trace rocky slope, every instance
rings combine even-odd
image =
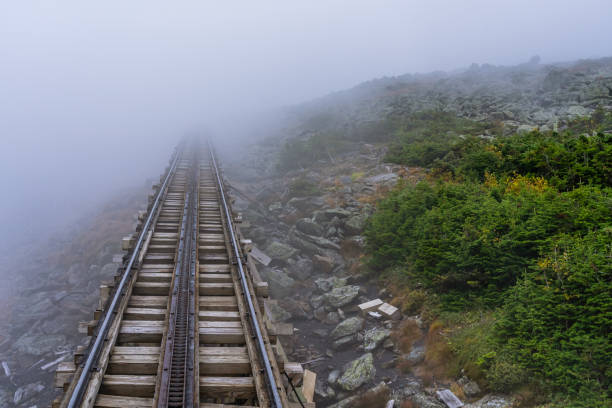
[[[464,376],[457,378],[437,378],[425,375],[426,340],[428,328],[419,316],[403,316],[399,322],[373,319],[359,315],[356,304],[376,298],[390,302],[390,296],[376,276],[368,276],[361,264],[364,242],[361,232],[376,200],[401,179],[412,183],[424,177],[423,169],[394,166],[383,161],[390,138],[373,145],[365,142],[357,130],[361,124],[394,118],[404,118],[417,111],[442,110],[475,121],[493,123],[502,129],[504,134],[529,130],[537,126],[544,130],[563,127],[568,120],[589,115],[598,105],[609,109],[612,104],[612,58],[542,66],[537,59],[515,67],[473,66],[463,71],[380,79],[292,108],[293,123],[285,129],[249,146],[246,155],[232,162],[228,173],[251,229],[246,231],[258,248],[272,257],[272,263],[261,271],[271,285],[272,297],[277,299],[275,313],[278,320],[292,322],[297,329],[292,343],[287,345],[293,357],[317,373],[316,402],[330,407],[383,406],[392,398],[398,407],[444,407],[437,391],[450,387],[470,407],[510,407],[514,401],[508,396],[484,395],[477,383]],[[299,170],[282,173],[277,166],[285,141],[295,139],[307,140],[314,134],[324,135],[331,131],[354,143],[340,154],[328,155]],[[397,343],[395,334],[407,326],[418,328],[408,347]]]
[[[424,177],[421,169],[385,164],[382,159],[387,148],[363,144],[360,151],[337,157],[333,163],[321,164],[306,171],[295,171],[274,177],[257,175],[261,156],[272,159],[276,150],[260,146],[240,161],[240,165],[227,168],[228,177],[246,222],[245,235],[253,240],[256,247],[273,259],[269,266],[259,265],[260,272],[269,283],[274,306],[272,311],[277,321],[294,323],[295,335],[283,342],[292,358],[318,374],[314,400],[323,407],[384,407],[388,400],[394,399],[398,407],[403,402],[415,403],[420,407],[443,407],[435,392],[451,386],[452,379],[441,379],[431,384],[409,372],[418,371],[425,357],[424,337],[427,329],[419,316],[402,316],[398,321],[362,315],[356,305],[377,298],[390,302],[391,296],[387,290],[378,286],[378,277],[368,275],[361,263],[364,241],[362,234],[365,221],[373,209],[372,203],[401,180],[414,183]],[[508,397],[483,395],[475,383],[463,377],[462,396],[478,407],[509,406],[511,401]],[[418,332],[406,353],[395,343],[393,334],[406,324],[416,325]],[[495,398],[496,406],[486,402]]]
[[[53,384],[54,372],[57,364],[72,358],[76,347],[86,339],[77,330],[79,322],[90,320],[99,298],[99,287],[101,282],[112,278],[119,264],[113,261],[114,254],[120,253],[120,239],[133,230],[136,212],[146,204],[146,189],[134,189],[114,198],[107,204],[72,226],[68,230],[34,246],[23,249],[23,253],[6,256],[3,265],[4,273],[12,278],[3,284],[8,294],[2,299],[0,321],[0,407],[16,407],[49,406],[57,394]]]
[[[515,66],[494,66],[487,64],[474,64],[469,68],[452,72],[439,72],[427,74],[412,74],[369,81],[349,90],[339,92],[293,108],[290,112],[298,119],[299,127],[311,127],[318,122],[310,120],[318,115],[326,116],[325,124],[329,126],[350,127],[362,122],[378,120],[390,114],[405,114],[417,111],[440,110],[455,113],[459,116],[479,121],[501,122],[508,133],[517,130],[520,126],[550,128],[571,118],[587,115],[600,104],[607,106],[612,105],[612,58],[549,64],[539,64],[539,58],[534,57],[530,62]]]

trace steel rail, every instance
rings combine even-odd
[[[223,206],[228,225],[229,234],[239,270],[241,285],[247,302],[252,323],[256,336],[258,345],[263,361],[270,389],[273,399],[275,407],[282,408],[282,403],[277,389],[277,385],[272,370],[271,364],[267,354],[255,309],[251,298],[240,254],[234,231],[232,219],[228,207],[222,183],[217,165],[210,142],[209,141],[208,146],[212,164],[214,169]]]
[[[145,237],[149,230],[152,219],[158,208],[162,196],[168,187],[169,181],[174,173],[180,156],[180,152],[177,148],[170,168],[152,206],[135,247],[118,286],[112,299],[112,301],[105,314],[104,320],[98,330],[96,339],[88,354],[88,356],[67,406],[69,408],[75,408],[80,404],[85,387],[88,382],[90,374],[94,364],[97,359],[103,343],[106,337],[109,326],[114,317],[114,312],[117,305],[124,294],[122,293],[131,274],[131,270],[136,260]]]

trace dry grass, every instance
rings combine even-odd
[[[409,353],[411,350],[414,343],[423,336],[423,332],[418,326],[415,320],[409,319],[401,323],[399,327],[393,331],[391,336],[394,343],[402,353]]]
[[[453,354],[448,342],[447,334],[447,330],[441,321],[437,320],[430,325],[425,342],[426,349],[425,356],[425,360],[421,372],[426,379],[429,375],[433,378],[442,380],[448,377],[453,361]]]

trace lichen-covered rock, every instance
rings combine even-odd
[[[364,320],[359,317],[351,317],[339,323],[332,331],[330,335],[333,339],[336,339],[354,334],[363,328],[364,324]]]
[[[473,403],[464,405],[464,408],[509,408],[513,406],[514,401],[511,397],[500,395],[487,395],[479,400]]]
[[[383,341],[389,337],[391,333],[390,330],[383,328],[373,328],[366,331],[364,335],[364,351],[372,351],[376,349]]]
[[[446,408],[446,406],[433,397],[430,396],[423,393],[417,393],[411,396],[411,400],[417,407],[422,408]]]
[[[261,271],[266,281],[268,282],[272,295],[277,298],[281,298],[288,295],[295,284],[295,280],[288,276],[284,271],[277,268],[267,268]]]
[[[282,243],[278,241],[274,241],[266,248],[265,252],[268,256],[274,260],[285,261],[297,253],[296,249],[286,244]]]
[[[376,373],[376,370],[373,364],[373,357],[371,353],[367,353],[359,358],[348,363],[344,367],[344,372],[337,382],[338,385],[343,389],[347,391],[352,391],[358,388],[365,383],[373,379]]]
[[[304,258],[300,258],[295,262],[290,264],[287,270],[292,276],[300,280],[306,280],[312,275],[313,271],[313,263],[310,259]]]
[[[318,224],[307,218],[302,218],[304,219],[299,219],[296,223],[296,228],[301,232],[310,235],[317,236],[321,236],[324,231],[323,227]]]
[[[347,279],[345,278],[339,278],[332,276],[328,278],[319,278],[315,280],[315,285],[323,292],[328,292],[334,288],[339,287],[345,286]]]
[[[275,302],[266,302],[266,307],[270,313],[271,320],[274,322],[282,322],[287,320],[292,317],[291,313],[287,311]]]
[[[335,350],[344,350],[347,346],[355,344],[358,342],[357,336],[355,335],[351,335],[343,337],[342,337],[335,340],[332,344],[332,348]]]
[[[360,234],[363,230],[367,219],[367,215],[356,215],[348,218],[344,225],[344,228],[348,234],[355,235]]]
[[[458,384],[462,387],[463,393],[464,393],[466,397],[471,398],[476,396],[481,393],[480,387],[479,387],[477,383],[464,376],[458,380]]]
[[[327,209],[322,212],[325,214],[326,219],[331,219],[335,217],[342,218],[346,218],[352,215],[353,214],[349,211],[345,209],[339,208],[335,208],[331,209]]]
[[[355,300],[358,295],[360,287],[355,285],[348,285],[346,286],[336,287],[329,292],[324,295],[326,301],[332,306],[337,307],[341,307],[351,303]]]

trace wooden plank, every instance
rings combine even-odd
[[[383,303],[378,309],[378,313],[379,311],[383,316],[394,320],[398,320],[401,316],[399,309],[387,303]]]
[[[209,354],[200,352],[199,361],[200,375],[204,375],[208,374],[213,375],[226,375],[249,374],[251,370],[249,357],[245,349],[243,353],[225,354]],[[238,348],[236,347],[226,347],[229,348]]]
[[[164,320],[166,313],[166,309],[156,308],[132,308],[128,307],[124,313],[124,320]]]
[[[159,355],[151,354],[111,354],[110,361],[107,370],[107,374],[138,375],[154,375],[157,371],[159,360]]]
[[[233,296],[199,296],[199,305],[201,310],[233,311],[238,310],[237,299]]]
[[[134,286],[133,293],[136,295],[147,295],[149,296],[154,295],[158,295],[165,296],[169,294],[170,290],[170,282],[145,282],[137,281]]]
[[[316,380],[316,373],[315,373],[307,369],[304,371],[303,378],[302,393],[307,402],[311,403],[315,401],[313,399],[314,397],[314,392]]]
[[[138,280],[141,282],[167,282],[171,281],[172,277],[172,272],[159,272],[157,271],[153,272],[147,269],[147,272],[141,271],[138,276]]]
[[[198,406],[201,408],[257,408],[259,407],[240,405],[230,405],[226,404],[206,403],[202,403]]]
[[[236,398],[251,398],[255,393],[255,385],[252,377],[238,377],[200,376],[200,394],[206,396],[211,396],[219,398],[229,397]]]
[[[232,282],[232,278],[230,274],[228,273],[202,273],[199,277],[199,281],[202,283],[230,283]]]
[[[120,328],[118,340],[119,343],[157,343],[161,342],[162,335],[164,330],[163,321],[123,321]]]
[[[168,296],[131,296],[129,300],[128,307],[133,307],[156,308],[166,308],[168,301]]]
[[[206,311],[199,311],[199,318],[203,320],[212,321],[240,321],[240,314],[236,311],[212,311],[208,310]]]
[[[61,362],[57,367],[55,373],[54,380],[54,384],[56,388],[60,388],[65,389],[70,382],[76,370],[76,366],[74,362],[68,361],[70,362]]]
[[[94,405],[95,407],[106,408],[151,408],[153,405],[153,398],[130,397],[110,395],[98,394],[97,398]]]
[[[229,327],[199,327],[199,334],[200,344],[245,344],[245,337],[241,328]]]
[[[367,312],[375,310],[383,304],[382,300],[378,299],[375,299],[358,305],[360,312],[364,315],[368,314],[367,313]]]
[[[234,287],[232,283],[200,283],[199,288],[199,294],[202,296],[212,296],[233,295],[234,293]]]
[[[103,394],[142,397],[152,397],[155,391],[155,384],[156,376],[150,375],[107,375],[109,374],[103,376],[103,381],[100,389]]]

